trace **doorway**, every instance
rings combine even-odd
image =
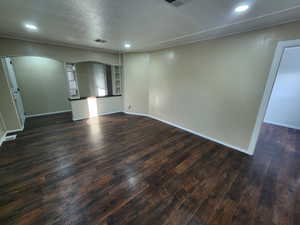
[[[274,132],[283,134],[285,132],[288,137],[291,132],[299,138],[298,134],[300,134],[300,65],[299,61],[300,57],[300,40],[296,40],[294,41],[287,41],[279,42],[275,54],[265,90],[263,98],[250,144],[249,149],[254,154],[258,140],[263,138],[259,135],[266,135],[266,132]],[[284,144],[289,145],[289,142]]]
[[[272,124],[277,126],[300,130],[300,46],[298,47],[286,48],[284,51],[277,74],[270,99],[267,109],[264,121],[265,123]]]
[[[6,72],[7,78],[9,82],[11,94],[12,98],[13,97],[17,111],[21,124],[22,127],[24,127],[25,121],[25,116],[23,103],[20,91],[20,89],[17,82],[15,70],[11,59],[8,57],[4,57],[6,58],[1,59],[3,65],[5,69],[4,71]]]

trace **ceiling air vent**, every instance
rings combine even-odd
[[[100,43],[106,43],[108,41],[101,39],[96,39],[95,42]]]
[[[185,0],[165,0],[166,2],[176,7],[178,7],[184,4]]]

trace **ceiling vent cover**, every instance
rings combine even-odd
[[[176,7],[178,7],[184,4],[185,0],[165,0],[166,2]]]
[[[100,43],[106,43],[107,41],[103,39],[96,39],[95,42]]]

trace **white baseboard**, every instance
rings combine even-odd
[[[7,133],[9,133],[20,132],[24,130],[24,126],[21,127],[23,128],[12,130],[8,130]]]
[[[3,143],[4,142],[8,141],[12,141],[16,139],[17,135],[13,135],[9,136],[6,135],[10,132],[5,132],[4,134],[0,139],[0,148]]]
[[[126,114],[135,115],[139,116],[152,117],[148,114],[136,113],[134,112],[122,111]]]
[[[62,113],[71,112],[71,110],[62,110],[64,111],[60,111],[45,113],[40,114],[26,115],[26,118],[38,117],[43,116],[49,115],[53,115]]]
[[[300,127],[289,125],[290,124],[279,123],[271,121],[265,120],[264,123],[266,123],[274,125],[283,127],[288,128],[300,130]]]
[[[11,141],[16,140],[17,136],[18,135],[9,135],[11,136],[6,136],[5,139],[5,141]]]
[[[178,128],[188,132],[206,139],[214,142],[225,146],[233,149],[239,151],[248,155],[252,155],[245,149],[240,148],[223,142],[219,140],[209,137],[200,133],[173,123],[159,118],[148,114],[143,114],[139,113],[131,112],[124,111],[124,113],[133,115],[142,116],[148,117],[162,122],[167,124]]]
[[[117,113],[121,113],[124,111],[115,111],[113,112],[102,113],[95,115],[97,116],[91,117],[94,118],[98,116],[101,116],[113,114]],[[91,118],[84,117],[81,117],[77,118],[72,118],[73,121],[77,121],[82,120],[89,119]]]
[[[0,147],[5,140],[6,140],[6,136],[8,132],[5,132],[2,136],[1,138],[0,136]]]

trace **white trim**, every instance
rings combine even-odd
[[[5,140],[5,138],[7,134],[6,128],[7,130],[6,125],[5,123],[2,115],[0,111],[0,124],[4,132],[2,136],[0,138],[0,147]]]
[[[26,118],[38,117],[42,116],[51,115],[58,114],[62,113],[71,112],[71,110],[62,110],[64,111],[60,111],[45,113],[40,114],[26,115]]]
[[[117,113],[121,113],[124,111],[113,111],[115,112],[110,112],[97,114],[97,115],[90,118],[85,117],[73,118],[72,119],[73,121],[77,121],[81,120],[90,119],[100,116],[108,115]]]
[[[262,124],[263,124],[267,108],[272,92],[272,91],[277,75],[281,61],[284,51],[287,48],[300,46],[300,40],[293,40],[289,41],[280,41],[277,46],[272,64],[271,68],[265,88],[263,96],[257,116],[255,126],[253,130],[250,142],[248,149],[249,154],[254,154],[256,146],[260,132]]]
[[[300,130],[300,127],[299,126],[295,126],[287,124],[274,122],[273,121],[265,120],[264,123],[266,123],[274,125],[283,127],[288,128]]]
[[[2,144],[6,139],[6,136],[8,132],[7,131],[5,132],[4,133],[2,137],[0,137],[0,148]]]
[[[162,122],[172,126],[183,130],[188,132],[206,139],[217,143],[233,149],[249,155],[253,155],[246,150],[232,145],[228,144],[216,139],[212,138],[200,133],[195,131],[181,126],[176,124],[159,118],[148,114],[143,114],[139,113],[131,112],[124,111],[124,113],[133,115],[142,116],[148,117]]]
[[[24,130],[24,126],[21,127],[21,128],[13,130],[9,130],[8,129],[7,134],[9,133],[20,132]]]
[[[150,115],[148,114],[137,113],[135,112],[124,111],[125,114],[135,115],[140,116],[150,117]]]
[[[24,113],[24,107],[22,97],[18,87],[19,87],[16,76],[15,67],[14,63],[13,65],[13,60],[9,57],[4,57],[4,62],[6,69],[6,74],[10,90],[11,95],[13,100],[14,100],[16,112],[19,119],[20,124],[23,125],[25,124],[25,118],[26,120]],[[19,94],[14,93],[16,90],[18,93]]]
[[[16,140],[17,136],[18,135],[9,135],[11,136],[6,136],[5,138],[5,142],[10,141]]]
[[[14,112],[16,115],[18,122],[20,126],[24,126],[24,123],[23,125],[19,114],[18,111],[15,100],[14,99],[11,86],[9,79],[9,74],[8,69],[6,63],[6,61],[5,61],[7,57],[0,57],[2,65],[3,71],[4,71],[4,75],[7,85],[9,89],[10,97],[10,99],[14,108]],[[25,120],[24,121],[25,123]]]

